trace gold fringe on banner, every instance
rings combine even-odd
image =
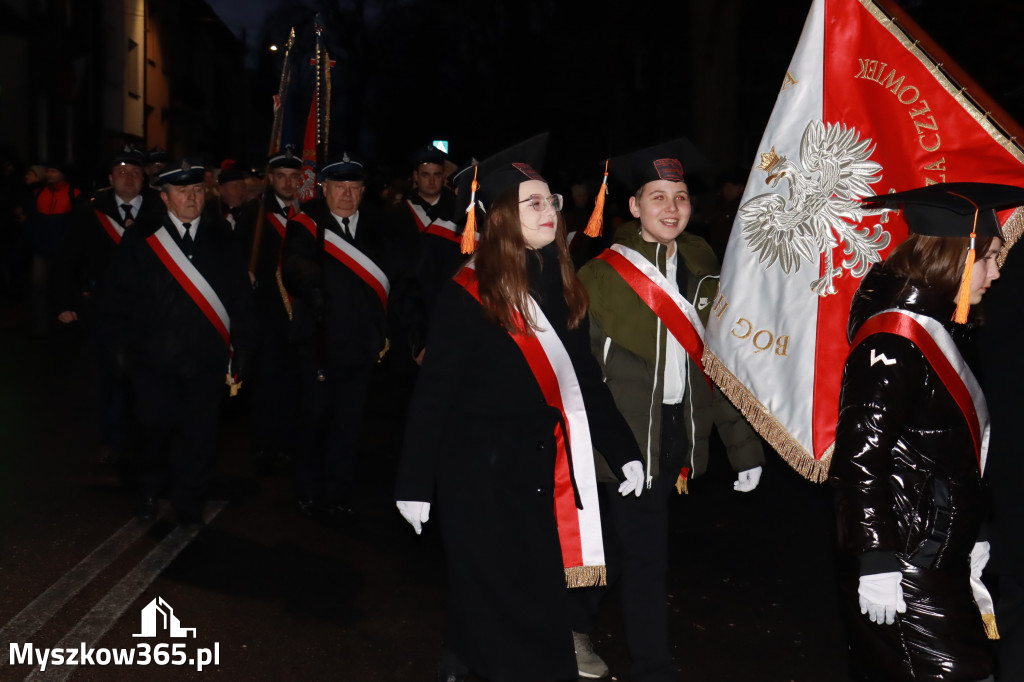
[[[998,267],[1002,268],[1009,251],[1020,238],[1022,233],[1024,233],[1024,208],[1017,207],[1002,227],[1005,239],[996,261]]]
[[[598,566],[578,566],[565,568],[566,582],[568,588],[573,588],[599,586],[605,586],[607,583],[607,570],[605,565]]]
[[[820,460],[815,459],[734,375],[710,349],[705,348],[703,359],[705,372],[720,388],[723,394],[732,402],[751,425],[793,469],[812,482],[822,483],[827,480],[830,461],[834,446],[830,446]]]
[[[987,638],[991,640],[996,640],[1000,639],[997,627],[995,613],[983,613],[982,617]]]

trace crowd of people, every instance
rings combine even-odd
[[[603,184],[593,214],[586,183],[573,186],[572,206],[543,176],[543,136],[459,168],[435,146],[413,150],[407,191],[368,192],[368,166],[355,153],[341,152],[317,169],[318,197],[302,202],[304,160],[287,147],[271,155],[256,175],[229,160],[212,170],[201,161],[125,147],[106,164],[108,185],[87,196],[68,182],[60,163],[27,170],[25,183],[5,182],[3,294],[29,300],[36,333],[60,324],[87,326],[95,349],[102,463],[131,461],[137,516],[150,522],[167,498],[180,525],[199,528],[216,463],[219,405],[240,391],[248,392],[253,462],[260,469],[294,471],[296,513],[343,523],[354,518],[359,443],[371,383],[384,357],[393,371],[415,379],[411,395],[395,397],[408,411],[394,497],[398,511],[418,535],[430,520],[438,524],[447,557],[450,599],[437,679],[546,680],[605,677],[611,673],[590,640],[592,624],[610,585],[618,583],[630,661],[629,680],[679,680],[671,652],[666,595],[670,498],[706,470],[712,429],[718,430],[742,493],[758,486],[764,459],[762,441],[702,372],[703,329],[718,289],[721,235],[737,208],[743,181],[730,175],[705,222],[719,252],[690,228],[695,204],[677,143],[664,143],[608,160],[608,171],[629,194],[606,208]],[[992,680],[993,599],[980,579],[989,553],[982,479],[988,445],[985,402],[966,357],[980,316],[968,313],[999,275],[993,263],[1004,238],[993,210],[1024,203],[1015,190],[963,183],[875,198],[876,204],[903,209],[913,235],[867,275],[854,301],[831,481],[836,490],[840,550],[850,558],[849,629],[854,670],[863,679]],[[1019,602],[1021,581],[1008,569],[1005,592]],[[1010,566],[1016,554],[999,547],[997,523],[991,551]],[[1018,637],[1016,601],[1006,631]]]

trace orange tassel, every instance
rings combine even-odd
[[[953,317],[953,321],[961,324],[966,323],[970,305],[971,283],[973,267],[975,262],[975,250],[972,246],[968,252],[964,268],[964,272],[960,288],[957,299],[957,306]],[[973,234],[972,236],[972,243],[973,245]]]
[[[471,187],[471,195],[469,204],[467,208],[467,218],[465,228],[463,232],[461,244],[461,254],[470,254],[475,251],[476,243],[476,213],[475,209],[476,199],[476,193],[479,187],[477,179],[477,165],[474,168],[474,177]]]
[[[595,206],[584,233],[587,237],[597,237],[601,235],[603,224],[603,213],[607,191],[608,171],[608,161],[606,158],[606,164],[602,184],[595,199]]]

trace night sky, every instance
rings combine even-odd
[[[781,0],[775,3],[721,2],[705,6],[650,0],[617,1],[529,0],[483,3],[472,0],[312,0],[252,0],[244,5],[232,0],[207,0],[239,37],[244,29],[251,52],[249,62],[257,68],[255,102],[269,102],[280,74],[281,54],[266,51],[270,42],[283,44],[290,24],[295,26],[302,50],[311,50],[313,7],[325,11],[327,45],[334,60],[331,132],[332,153],[352,149],[377,161],[382,173],[398,172],[409,150],[433,139],[450,139],[453,159],[480,158],[545,129],[553,132],[548,161],[569,176],[591,173],[604,157],[685,134],[707,151],[718,171],[748,164],[754,153],[811,4],[810,0]],[[901,6],[1017,121],[1024,120],[1024,62],[1015,34],[1024,24],[1024,4],[1016,0],[974,0],[968,13],[961,0],[902,0]],[[693,133],[701,110],[710,102],[731,113],[727,144]],[[717,76],[708,56],[726,39],[735,48],[731,82]],[[732,11],[734,15],[728,36],[714,35],[714,27],[695,25],[694,21]],[[294,79],[295,109],[308,109],[311,77],[300,74]],[[292,118],[292,142],[301,143],[301,115]],[[262,139],[253,148],[266,147]]]

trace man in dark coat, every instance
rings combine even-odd
[[[282,273],[286,289],[293,297],[293,325],[298,346],[300,378],[301,443],[296,469],[300,513],[312,514],[316,507],[337,521],[352,514],[351,501],[356,475],[356,452],[368,387],[376,363],[386,347],[386,323],[393,255],[377,215],[361,207],[364,191],[364,165],[347,155],[323,168],[323,198],[307,203],[302,212],[289,221],[283,250]]]
[[[124,384],[116,380],[107,347],[109,342],[91,326],[93,312],[99,306],[108,269],[116,247],[125,231],[138,220],[149,221],[159,216],[165,210],[157,192],[146,186],[143,170],[145,154],[128,146],[112,159],[109,169],[110,187],[98,190],[77,213],[75,223],[65,236],[62,244],[57,279],[59,322],[66,325],[80,321],[87,325],[97,352],[98,368],[97,378],[98,404],[101,415],[101,440],[98,463],[108,463],[121,459],[127,444],[127,426]]]
[[[251,380],[253,453],[257,469],[267,471],[287,465],[295,447],[298,394],[298,370],[294,351],[289,340],[291,309],[281,277],[281,256],[287,222],[298,210],[297,196],[301,181],[302,159],[287,145],[284,150],[268,158],[268,184],[261,199],[255,199],[245,204],[238,221],[236,233],[250,251],[249,266],[253,279],[259,337]]]
[[[166,208],[158,220],[136,223],[122,238],[111,264],[106,294],[101,307],[101,319],[108,327],[117,366],[129,383],[141,436],[136,462],[140,491],[139,516],[145,520],[156,517],[158,496],[169,485],[171,501],[180,525],[200,524],[215,454],[217,421],[226,375],[235,381],[244,374],[245,358],[252,339],[252,313],[251,292],[244,261],[225,224],[214,214],[204,213],[205,199],[201,161],[169,165],[159,177],[163,183],[160,196]]]
[[[456,198],[455,194],[445,186],[445,165],[448,159],[446,154],[432,145],[421,147],[414,155],[412,178],[415,191],[391,211],[391,223],[396,235],[406,246],[415,287],[414,300],[410,305],[415,316],[408,326],[408,349],[417,362],[421,362],[430,316],[442,285],[454,275],[467,258],[461,251],[461,236],[458,232]]]

